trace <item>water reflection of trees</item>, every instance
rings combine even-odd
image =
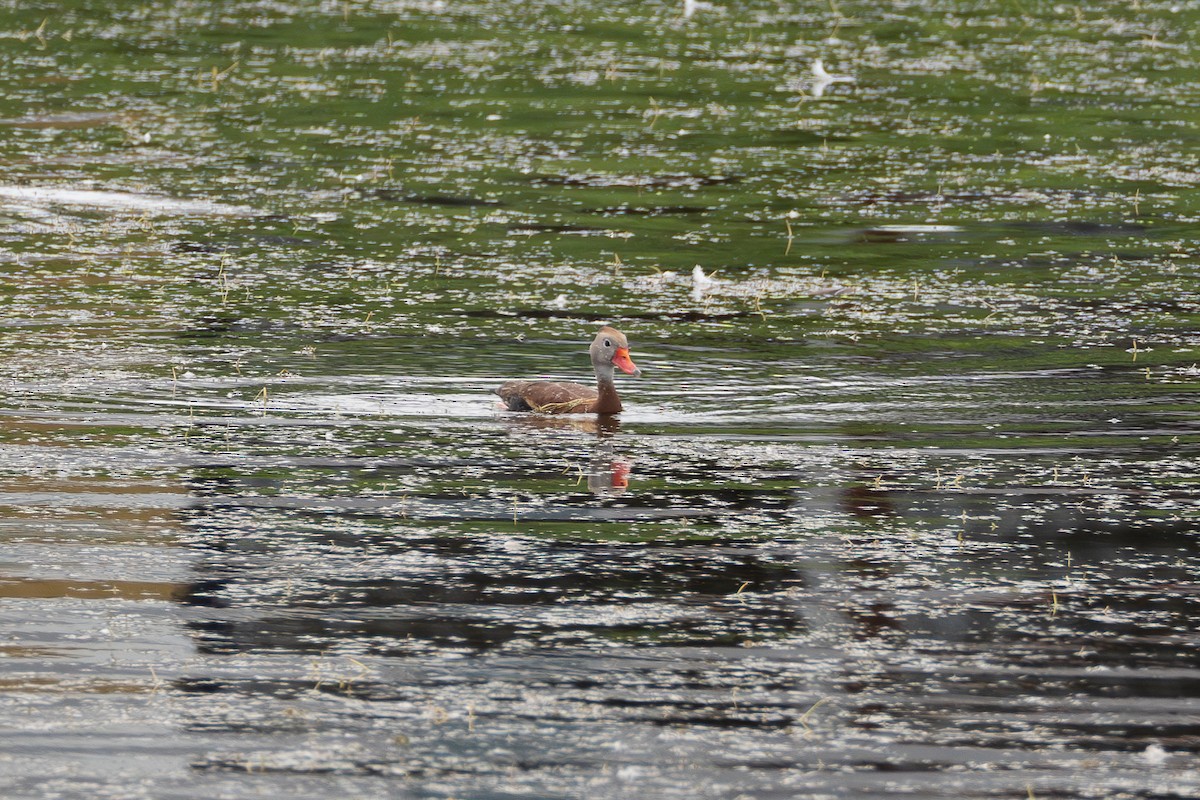
[[[318,653],[335,649],[403,656],[444,649],[468,652],[547,646],[607,647],[616,642],[680,645],[734,645],[757,638],[791,635],[801,624],[783,594],[797,584],[798,572],[765,552],[752,537],[730,537],[721,523],[739,510],[783,514],[790,499],[777,489],[673,487],[671,469],[657,477],[654,491],[630,489],[630,462],[624,457],[618,419],[552,420],[528,416],[516,432],[524,437],[549,427],[583,434],[562,439],[561,450],[573,453],[578,468],[563,472],[558,454],[536,476],[544,494],[521,507],[515,523],[509,498],[442,491],[409,496],[399,512],[397,498],[323,497],[308,504],[287,492],[286,471],[216,469],[199,473],[194,488],[201,499],[187,516],[206,552],[184,604],[209,609],[190,623],[199,647],[212,653],[278,650]],[[638,525],[647,541],[621,541]],[[329,463],[330,479],[354,465]],[[497,484],[505,468],[497,464]]]
[[[515,523],[509,498],[434,491],[411,499],[402,514],[393,497],[310,501],[281,493],[284,477],[222,469],[195,481],[199,503],[185,516],[203,550],[194,581],[180,602],[206,610],[190,623],[200,648],[220,652],[279,650],[317,653],[332,648],[395,655],[555,646],[594,647],[622,643],[716,646],[817,635],[862,641],[920,638],[949,643],[992,637],[1037,641],[1036,625],[1015,634],[989,608],[1024,614],[1042,613],[1041,599],[1015,587],[1036,565],[1022,554],[1031,542],[1070,549],[1078,560],[1104,561],[1110,577],[1145,569],[1120,554],[1131,547],[1170,547],[1168,528],[1143,526],[1128,515],[1102,516],[1083,511],[1077,497],[1055,497],[1036,487],[998,493],[887,488],[865,479],[830,488],[782,489],[776,473],[768,486],[738,485],[699,479],[720,469],[719,462],[654,463],[650,475],[632,475],[619,424],[585,426],[569,441],[587,481],[557,465],[538,476],[556,487],[522,508]],[[913,583],[913,558],[943,560],[948,569],[999,575],[998,588],[964,609],[952,577],[925,586]],[[994,540],[993,548],[967,547],[949,554],[913,537],[930,520],[966,519],[973,541]],[[941,538],[952,544],[956,532],[943,525]],[[351,461],[327,466],[333,478]],[[1006,556],[1016,531],[1022,546]]]

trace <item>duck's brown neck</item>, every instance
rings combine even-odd
[[[598,397],[592,410],[598,414],[615,414],[622,411],[622,405],[616,390],[613,378],[613,371],[611,367],[606,370],[597,365],[596,369]]]

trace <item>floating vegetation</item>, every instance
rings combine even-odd
[[[1196,9],[1175,3],[901,5],[687,2],[635,4],[444,2],[180,3],[7,9],[0,66],[0,256],[6,283],[0,322],[0,516],[4,710],[0,795],[18,797],[274,795],[468,797],[1196,797],[1196,651],[1200,321],[1200,183],[1194,157]],[[489,392],[503,377],[588,377],[581,339],[603,321],[630,332],[646,375],[626,390],[620,419],[547,420],[502,412]]]

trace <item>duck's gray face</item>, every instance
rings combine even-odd
[[[624,335],[615,329],[605,327],[601,330],[592,344],[590,349],[593,363],[598,364],[615,366],[628,375],[639,376],[641,371],[630,358],[628,341]]]

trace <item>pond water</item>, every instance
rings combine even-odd
[[[0,9],[0,262],[0,793],[7,798],[570,798],[1193,797],[1200,794],[1200,484],[1200,291],[1197,6],[1184,3],[860,3],[297,2],[108,4],[78,1]],[[588,378],[587,343],[604,322],[626,331],[642,378],[618,377],[626,409],[616,420],[501,412],[490,390],[509,377]]]

